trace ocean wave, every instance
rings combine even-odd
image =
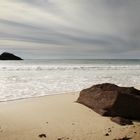
[[[132,65],[123,66],[119,65],[120,66],[113,65],[115,66],[14,66],[0,67],[0,71],[14,71],[14,70],[18,71],[22,71],[22,70],[26,71],[30,71],[35,70],[35,71],[48,70],[109,70],[107,69],[114,70],[126,69],[133,70],[138,70],[140,69],[140,65],[134,65],[136,66]]]
[[[85,64],[87,63],[81,64],[71,64],[67,63],[63,64],[57,63],[59,64],[49,64],[45,62],[45,64],[42,64],[42,61],[37,63],[23,62],[9,62],[7,63],[3,60],[0,64],[0,101],[6,101],[20,99],[35,97],[43,96],[48,95],[65,93],[74,92],[76,92],[96,84],[109,82],[107,83],[113,83],[122,86],[131,86],[140,85],[140,67],[139,62],[136,64],[131,63],[123,65],[124,64],[105,64],[107,63],[101,64],[96,63],[92,64]]]

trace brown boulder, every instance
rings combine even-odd
[[[117,116],[125,118],[132,119],[140,120],[140,90],[138,90],[132,87],[120,87],[114,84],[106,83],[102,84],[95,85],[87,89],[82,90],[78,99],[77,102],[82,104],[92,109],[98,113],[104,116],[108,116],[115,117]]]

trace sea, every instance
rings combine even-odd
[[[0,61],[0,102],[5,101],[21,99],[50,95],[74,92],[78,92],[93,85],[103,83],[112,83],[116,84],[120,86],[135,86],[140,85],[140,60],[134,60],[129,59],[125,60],[118,60],[120,59],[114,60],[83,60],[34,60],[12,61]]]

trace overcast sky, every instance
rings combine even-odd
[[[0,53],[6,51],[14,53],[24,58],[72,58],[116,58],[140,58],[140,0],[0,0]]]

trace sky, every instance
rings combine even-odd
[[[139,59],[140,57],[140,0],[0,0],[0,53],[5,51],[13,53],[20,56],[25,59]]]

